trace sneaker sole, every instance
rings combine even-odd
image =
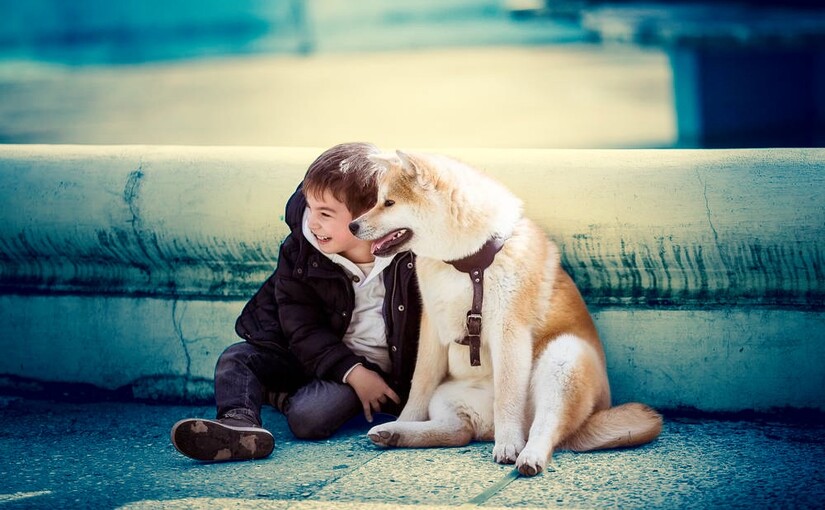
[[[171,440],[176,449],[184,455],[193,459],[202,461],[213,462],[260,459],[269,456],[274,448],[274,438],[270,432],[262,428],[252,427],[238,427],[226,425],[216,421],[203,419],[185,419],[176,423],[171,429]]]

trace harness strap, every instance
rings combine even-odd
[[[447,263],[453,265],[456,269],[469,275],[473,290],[472,308],[467,312],[467,335],[455,341],[462,345],[469,345],[471,366],[480,366],[480,342],[482,323],[483,290],[484,270],[491,265],[496,255],[504,245],[505,239],[498,237],[492,237],[481,247],[479,251],[467,257],[453,261],[447,261]]]

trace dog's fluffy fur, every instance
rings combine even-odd
[[[662,417],[644,404],[630,403],[612,408],[603,349],[593,322],[573,281],[560,266],[559,250],[535,223],[522,216],[522,202],[502,185],[471,167],[442,156],[398,153],[372,157],[383,168],[377,205],[350,224],[359,239],[372,240],[374,253],[387,256],[407,248],[419,255],[417,271],[424,305],[419,350],[410,397],[398,420],[373,427],[367,435],[377,445],[407,447],[460,446],[474,440],[494,440],[493,457],[499,463],[514,463],[523,475],[534,475],[544,470],[554,450],[564,448],[580,451],[640,445],[653,440],[661,433]],[[454,342],[466,334],[465,318],[473,299],[470,277],[445,262],[472,255],[493,235],[508,239],[485,273],[480,367],[470,366],[468,347]]]

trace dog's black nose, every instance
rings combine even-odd
[[[356,234],[357,233],[359,229],[359,225],[358,223],[353,221],[353,222],[350,223],[348,227],[352,234]]]

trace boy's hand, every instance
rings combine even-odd
[[[376,412],[380,411],[381,405],[386,403],[388,399],[400,404],[400,399],[396,393],[390,388],[379,374],[361,365],[357,365],[350,373],[347,378],[347,382],[355,391],[362,404],[364,411],[364,415],[368,422],[372,423],[372,412]]]

